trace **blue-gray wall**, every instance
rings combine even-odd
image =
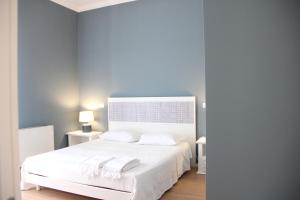
[[[77,129],[79,97],[77,78],[77,15],[76,13],[51,2],[48,0],[19,0],[19,7],[19,74],[18,82],[19,88],[19,128],[54,124],[55,128],[55,147],[60,148],[66,146],[66,141],[64,133],[69,130]]]
[[[193,95],[198,97],[198,135],[205,134],[204,113],[200,103],[205,100],[204,57],[203,0],[140,0],[135,2],[80,13],[78,19],[78,64],[80,95],[80,101],[82,109],[105,102],[108,96],[172,96]],[[97,120],[102,122],[95,126],[100,129],[106,129],[106,109],[97,109]]]
[[[203,0],[143,0],[90,11],[78,14],[47,0],[19,0],[19,100],[20,128],[53,124],[55,128],[55,142],[56,148],[64,147],[66,143],[64,135],[66,131],[78,128],[78,113],[79,109],[95,110],[96,120],[95,129],[105,130],[107,126],[106,108],[101,108],[109,96],[171,96],[194,95],[198,98],[198,135],[205,135],[205,114],[200,105],[205,99],[204,72],[204,57]]]
[[[222,199],[231,200],[300,200],[300,177],[299,173],[300,165],[299,153],[300,129],[300,55],[300,0],[205,0],[206,81],[207,103],[207,165],[208,169],[207,180],[207,200],[218,200]]]

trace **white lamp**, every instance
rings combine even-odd
[[[201,144],[206,144],[206,138],[207,137],[203,136],[199,138],[196,143]]]
[[[79,114],[79,122],[83,123],[82,126],[82,131],[85,132],[90,132],[92,131],[92,127],[90,123],[90,122],[94,121],[94,115],[92,111],[81,111]]]

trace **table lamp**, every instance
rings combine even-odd
[[[83,123],[82,126],[82,131],[86,133],[92,131],[92,127],[90,123],[90,122],[94,121],[94,115],[92,111],[81,111],[79,114],[79,122],[82,123]]]
[[[196,143],[202,144],[206,144],[206,138],[207,137],[203,136],[199,138]]]

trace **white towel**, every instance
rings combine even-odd
[[[131,157],[123,156],[125,157],[122,157],[111,160],[105,164],[102,170],[102,176],[108,178],[118,179],[121,178],[123,172],[127,171],[139,165],[139,160]]]
[[[105,156],[97,155],[95,156],[89,157],[89,158],[83,161],[80,165],[81,169],[81,173],[83,176],[87,176],[90,178],[95,177],[100,175],[100,170],[104,165],[106,163],[113,159],[113,157],[111,156]]]

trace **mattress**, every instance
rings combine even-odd
[[[164,192],[172,187],[176,183],[178,179],[185,171],[190,170],[191,149],[187,142],[183,142],[175,146],[140,145],[133,143],[124,143],[103,141],[99,139],[91,142],[85,143],[46,153],[27,158],[22,166],[22,178],[24,189],[26,189],[26,174],[33,174],[47,177],[52,179],[61,180],[122,191],[129,192],[133,195],[132,199],[137,200],[143,199],[146,200],[155,200],[160,198]],[[130,156],[140,159],[140,165],[128,171],[123,173],[121,179],[115,179],[99,177],[89,177],[81,175],[81,163],[89,157],[99,154],[99,153],[115,157],[124,156]]]

